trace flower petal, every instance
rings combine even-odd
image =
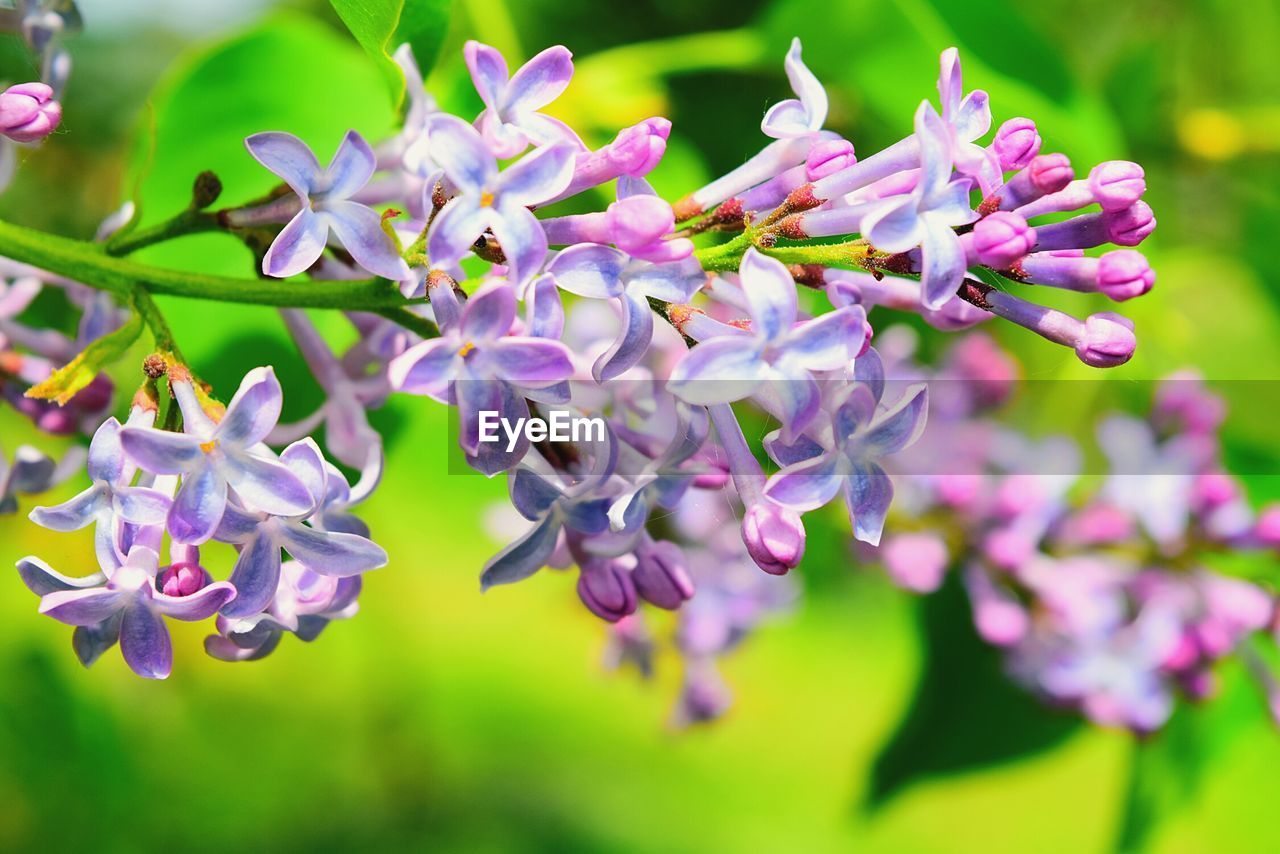
[[[801,59],[802,49],[800,39],[794,37],[784,63],[784,67],[793,91],[798,96],[806,114],[808,131],[815,132],[821,129],[826,120],[829,107],[828,99],[825,89],[817,78]]]
[[[280,461],[228,449],[223,456],[223,464],[220,468],[227,482],[247,506],[276,516],[296,516],[310,512],[313,505],[311,494],[305,483]]]
[[[200,464],[204,456],[200,448],[200,440],[194,436],[145,427],[125,426],[120,433],[121,444],[126,454],[141,468],[150,473],[160,475],[174,475],[181,474]]]
[[[652,311],[645,296],[627,290],[619,301],[622,308],[622,328],[619,336],[596,361],[592,369],[593,376],[598,383],[614,379],[627,371],[642,359],[652,340],[654,324]]]
[[[100,656],[117,643],[119,636],[122,615],[118,612],[101,623],[88,626],[77,626],[73,632],[72,641],[73,650],[83,666],[87,667],[93,664]]]
[[[526,311],[526,325],[531,336],[559,340],[563,332],[565,320],[563,305],[555,277],[549,274],[544,274],[531,282],[525,293]]]
[[[809,115],[802,102],[795,99],[788,99],[773,105],[766,113],[761,123],[761,130],[767,136],[777,139],[787,139],[807,136],[811,133]]]
[[[153,607],[166,616],[185,621],[198,621],[206,619],[217,613],[223,606],[236,597],[237,593],[236,589],[230,582],[219,582],[211,583],[189,595],[176,597],[157,592],[152,595]]]
[[[379,276],[398,281],[409,276],[409,268],[401,257],[389,235],[382,228],[380,215],[370,207],[351,201],[326,202],[324,213],[333,231],[342,245],[362,267]]]
[[[621,277],[629,262],[628,256],[616,248],[590,243],[582,243],[570,247],[558,253],[547,267],[547,272],[554,275],[558,286],[574,294],[588,298],[603,299],[621,295],[623,288]]]
[[[325,194],[328,199],[346,199],[365,186],[373,175],[376,167],[376,158],[370,145],[356,130],[349,130],[334,155],[325,173],[326,184]]]
[[[113,507],[116,515],[125,521],[138,525],[146,526],[163,524],[172,505],[172,498],[160,490],[143,487],[118,487],[113,492]]]
[[[501,378],[519,385],[526,385],[534,388],[543,387],[568,378],[574,373],[570,350],[562,342],[539,338],[505,337],[490,344],[486,352],[494,361],[495,374]]]
[[[626,286],[629,291],[668,302],[682,304],[689,302],[705,283],[707,276],[695,259],[690,258],[683,261],[659,264],[640,264],[627,272]]]
[[[464,59],[474,84],[485,106],[492,109],[498,108],[509,80],[508,66],[502,54],[495,48],[470,39],[464,46]]]
[[[546,565],[554,551],[561,526],[553,515],[548,515],[535,525],[521,537],[510,544],[486,563],[481,576],[481,590],[486,590],[495,585],[513,583],[529,577]]]
[[[70,625],[93,625],[106,619],[122,607],[129,598],[127,593],[101,586],[84,589],[71,589],[52,592],[42,597],[38,612]]]
[[[826,453],[788,466],[771,476],[765,486],[765,494],[775,502],[798,511],[812,510],[827,504],[839,490],[843,479],[837,469],[837,457],[833,454]]]
[[[315,441],[309,437],[292,444],[281,452],[280,459],[305,485],[312,498],[314,506],[323,502],[328,491],[328,475],[324,457]]]
[[[170,636],[160,616],[142,603],[137,603],[124,611],[120,627],[119,643],[125,661],[136,674],[145,678],[164,679],[170,674],[172,666],[172,648]]]
[[[95,521],[101,512],[108,507],[106,493],[102,487],[95,485],[59,505],[47,507],[41,506],[32,509],[28,517],[38,525],[53,531],[66,532],[82,529]]]
[[[964,277],[966,267],[965,252],[958,235],[949,226],[931,225],[925,229],[921,252],[922,260],[921,287],[922,299],[926,308],[939,309],[955,295]]]
[[[285,278],[305,272],[319,259],[327,244],[329,224],[325,218],[309,207],[303,207],[275,238],[263,258],[262,270],[265,275],[278,278]]]
[[[102,586],[107,581],[103,572],[96,572],[89,576],[79,577],[66,576],[54,570],[42,560],[33,556],[29,556],[17,561],[17,567],[20,578],[33,593],[42,597],[58,591],[80,590]]]
[[[960,141],[971,142],[985,135],[991,127],[992,119],[988,94],[981,90],[975,90],[964,97],[954,115],[950,118],[957,137]]]
[[[895,253],[904,252],[918,245],[920,241],[923,227],[919,215],[916,200],[911,196],[889,197],[862,217],[861,226],[862,232],[875,248],[883,252]]]
[[[279,419],[283,402],[283,394],[280,384],[271,367],[259,367],[248,372],[228,405],[224,416],[215,429],[215,436],[222,443],[238,448],[248,448],[263,442]]]
[[[252,156],[268,169],[282,179],[302,198],[307,198],[320,182],[322,170],[310,148],[296,136],[282,132],[264,132],[249,136],[245,141],[246,147]]]
[[[388,370],[388,378],[394,388],[410,394],[423,394],[438,397],[443,394],[449,382],[456,376],[458,364],[461,360],[458,356],[458,342],[450,338],[440,338],[420,342],[393,359]]]
[[[794,327],[786,336],[783,347],[787,366],[794,365],[812,371],[836,370],[847,366],[862,348],[865,338],[866,311],[860,306],[847,306],[804,322]]]
[[[353,534],[321,531],[298,523],[286,523],[279,527],[279,542],[292,557],[314,572],[324,576],[339,577],[354,576],[386,565],[389,557],[382,548],[367,538]]]
[[[523,65],[511,78],[501,103],[501,110],[514,113],[535,111],[555,100],[567,87],[574,73],[571,52],[562,45],[555,45],[540,52]]]
[[[556,143],[538,148],[503,170],[498,179],[496,188],[505,202],[522,206],[537,205],[555,197],[565,190],[572,180],[577,153],[575,147],[566,143]]]
[[[914,127],[920,150],[921,177],[918,186],[919,192],[927,198],[950,181],[952,176],[951,139],[948,128],[930,102],[924,101],[918,109],[915,116]]]
[[[110,417],[98,427],[90,444],[87,463],[87,470],[90,478],[96,481],[101,480],[112,484],[123,477],[127,461],[124,454],[119,435],[121,428],[120,422],[114,417]]]
[[[878,416],[868,431],[858,439],[859,445],[866,452],[876,456],[881,456],[896,453],[912,445],[923,432],[927,420],[928,402],[928,392],[926,384],[920,383],[909,387],[898,401],[886,411]]]
[[[480,134],[469,124],[454,116],[437,112],[428,118],[426,128],[432,143],[432,156],[448,177],[465,195],[472,194],[478,195],[496,178],[498,171],[496,162]]]
[[[797,314],[797,294],[794,280],[783,264],[778,260],[762,254],[753,247],[748,249],[742,259],[739,270],[742,284],[751,312],[753,332],[766,340],[776,340],[795,322]]]
[[[845,499],[856,539],[874,546],[878,546],[883,530],[885,519],[893,497],[893,487],[890,478],[879,466],[873,463],[855,464],[853,472],[844,480]]]
[[[509,277],[519,290],[541,270],[546,260],[548,249],[546,234],[535,216],[526,208],[508,203],[504,200],[499,213],[492,221],[491,227],[501,246],[509,268]]]
[[[667,389],[685,402],[696,404],[730,403],[748,397],[765,377],[765,367],[758,343],[751,337],[739,335],[727,335],[703,341],[690,350],[674,368],[667,383]]]
[[[217,466],[207,461],[184,477],[168,515],[167,528],[173,539],[179,543],[197,545],[209,540],[220,523],[227,504],[227,485]]]
[[[457,262],[467,254],[488,226],[491,218],[491,209],[480,207],[478,197],[463,195],[450,200],[432,222],[428,235],[428,253],[435,267],[447,267]]]

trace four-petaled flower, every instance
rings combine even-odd
[[[517,156],[531,144],[540,145],[566,141],[581,151],[586,149],[574,131],[562,122],[537,111],[556,99],[568,86],[574,71],[571,52],[562,45],[547,48],[535,56],[509,77],[506,60],[496,48],[469,40],[464,47],[464,57],[475,86],[486,108],[476,120],[476,125],[494,156],[503,160]]]
[[[302,208],[279,233],[264,256],[262,269],[265,275],[284,278],[304,272],[318,260],[326,247],[330,230],[358,263],[374,274],[398,281],[409,276],[408,269],[391,238],[383,229],[380,215],[370,207],[351,200],[352,196],[367,184],[377,167],[374,152],[360,134],[352,130],[347,133],[328,166],[322,168],[309,147],[294,135],[281,132],[262,132],[246,138],[245,143],[252,156],[287,183],[300,199]]]

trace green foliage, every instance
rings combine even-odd
[[[404,100],[406,80],[402,71],[391,57],[400,44],[408,43],[423,73],[432,66],[443,40],[449,14],[449,3],[445,0],[330,0],[332,6],[385,78],[394,104],[398,108]]]
[[[144,324],[141,316],[133,311],[126,322],[118,329],[93,341],[66,365],[56,370],[44,381],[30,388],[26,393],[26,397],[54,401],[64,406],[81,390],[90,384],[98,374],[124,356],[141,334]]]

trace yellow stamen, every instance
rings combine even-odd
[[[480,207],[491,207],[495,199],[495,195],[489,191],[482,191],[480,199]]]
[[[199,446],[202,452],[209,455],[217,446],[217,440],[210,440],[210,441],[201,443]]]
[[[459,356],[466,358],[469,354],[475,350],[475,346],[473,342],[467,342],[458,352]]]

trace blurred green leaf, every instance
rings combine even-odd
[[[1248,685],[1237,661],[1224,675],[1224,687],[1210,702],[1196,706],[1181,703],[1166,726],[1148,739],[1135,742],[1128,796],[1122,815],[1116,850],[1125,854],[1146,850],[1163,823],[1167,822],[1195,800],[1213,767],[1245,727],[1261,716],[1255,688]]]
[[[330,0],[331,5],[366,52],[373,60],[386,80],[394,105],[399,108],[405,96],[405,78],[403,72],[391,57],[400,44],[408,43],[420,67],[425,71],[431,67],[442,43],[447,26],[450,6],[448,0]]]
[[[941,590],[917,603],[917,622],[923,645],[923,663],[908,710],[873,765],[865,803],[867,809],[876,809],[907,787],[937,776],[972,771],[1039,752],[1061,743],[1079,728],[1076,717],[1055,714],[1011,681],[1003,669],[1000,653],[981,641],[974,630],[968,601],[957,573],[952,571]]]
[[[29,389],[25,395],[30,398],[55,401],[60,405],[65,405],[81,390],[90,384],[98,374],[123,356],[140,336],[144,325],[140,315],[134,311],[121,327],[93,341],[67,364],[53,371],[48,378]]]

